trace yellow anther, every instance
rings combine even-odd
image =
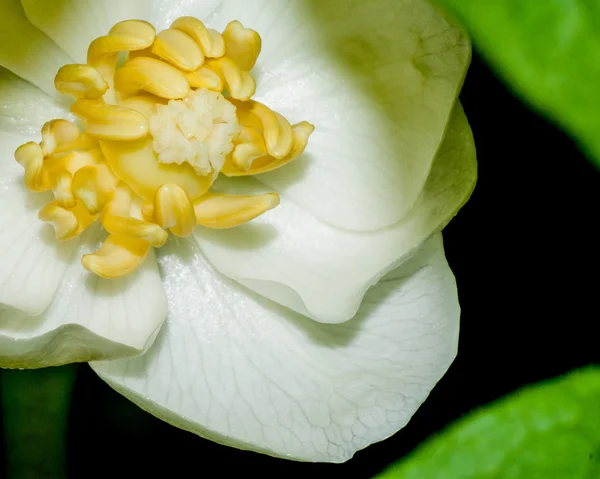
[[[77,140],[81,133],[78,127],[69,121],[60,119],[56,119],[44,124],[42,128],[42,140],[40,144],[43,150],[44,156],[47,156],[64,151],[64,148]]]
[[[66,65],[59,69],[54,81],[55,88],[60,92],[78,98],[96,99],[102,97],[109,88],[108,84],[96,69],[88,65],[73,64],[71,65]]]
[[[130,143],[112,142],[102,142],[101,145],[103,153],[112,170],[120,180],[127,184],[135,193],[148,202],[154,202],[156,193],[163,184],[178,184],[192,200],[201,196],[207,191],[215,180],[214,176],[198,176],[193,167],[187,163],[181,164],[165,164],[157,162],[157,157],[152,148],[152,141],[149,137],[139,141]]]
[[[220,194],[210,192],[202,197],[194,201],[194,207],[197,224],[214,229],[226,229],[241,225],[255,218],[278,205],[280,201],[279,196],[275,193],[270,193],[254,196],[236,196]]]
[[[71,188],[73,178],[70,172],[62,170],[52,176],[52,188],[55,199],[58,205],[64,208],[72,208],[77,204]]]
[[[200,46],[188,35],[181,30],[173,29],[168,29],[159,33],[156,37],[154,44],[152,45],[151,52],[161,58],[167,61],[179,69],[190,72],[198,69],[204,62],[204,54]]]
[[[161,187],[157,193],[154,213],[156,221],[162,228],[168,229],[177,236],[184,237],[191,235],[196,225],[196,219],[192,203],[183,189],[174,184],[169,184]]]
[[[140,91],[144,90],[162,98],[171,99],[181,99],[187,96],[190,88],[183,72],[172,66],[162,61],[147,57],[137,57],[126,62],[122,67],[118,69],[114,77],[115,89],[125,95],[130,96],[134,95]]]
[[[117,185],[117,180],[110,171],[107,166],[101,164],[93,166],[86,166],[78,170],[75,174],[72,181],[72,192],[84,205],[91,214],[98,214],[110,199]]]
[[[221,77],[222,81],[229,91],[231,97],[237,100],[246,101],[250,99],[255,94],[256,88],[256,83],[253,77],[247,71],[242,71],[232,59],[225,57],[207,61],[206,65]]]
[[[225,175],[230,177],[241,176],[255,175],[271,171],[281,167],[291,162],[303,153],[307,145],[309,137],[314,131],[315,127],[311,124],[307,122],[302,122],[292,126],[293,134],[293,142],[291,152],[284,158],[279,160],[271,156],[264,156],[253,161],[250,168],[246,170],[237,166],[232,162],[226,162],[221,172]]]
[[[154,27],[149,23],[139,20],[129,20],[118,23],[112,27],[108,35],[100,37],[93,41],[88,48],[87,61],[90,65],[95,66],[99,63],[104,64],[115,64],[118,53],[122,51],[130,51],[141,50],[149,47],[153,44],[156,33]]]
[[[95,165],[100,163],[104,160],[102,154],[99,148],[95,148],[85,151],[74,151],[64,154],[57,154],[46,158],[44,166],[47,171],[51,174],[55,174],[63,170],[67,171],[73,175],[80,169],[86,166]]]
[[[114,105],[110,105],[101,100],[96,100],[80,99],[73,104],[71,108],[71,112],[86,122],[86,133],[91,136],[101,140],[118,141],[134,140],[146,136],[148,132],[148,119],[134,110],[122,106]]]
[[[171,26],[171,28],[180,30],[190,36],[201,48],[207,58],[221,58],[225,53],[225,43],[223,37],[216,31],[208,28],[199,20],[193,17],[186,16],[178,18]]]
[[[104,228],[110,233],[115,235],[131,237],[143,240],[155,247],[162,247],[168,238],[168,233],[158,225],[132,216],[132,192],[126,185],[122,184],[115,189],[113,198],[107,204],[101,215],[101,221]]]
[[[231,58],[242,70],[249,71],[253,68],[260,53],[262,46],[262,41],[260,35],[254,30],[245,28],[239,21],[232,21],[227,26],[222,35],[225,41],[227,57]]]
[[[282,159],[288,156],[292,148],[293,138],[293,134],[291,125],[283,116],[260,103],[255,101],[249,101],[241,108],[246,108],[260,120],[268,153],[272,156],[278,159]]]
[[[268,154],[263,136],[259,131],[252,127],[244,126],[237,140],[237,144],[231,156],[231,160],[235,167],[241,170],[246,171],[250,169],[254,160],[263,157]]]
[[[97,215],[90,215],[84,206],[78,202],[73,208],[64,208],[55,201],[48,204],[41,209],[38,215],[40,220],[50,223],[54,227],[56,236],[59,241],[66,241],[74,238],[87,229],[96,219]]]
[[[204,65],[195,71],[186,74],[186,78],[192,88],[203,88],[222,93],[225,86],[220,75],[210,68]]]
[[[15,152],[15,159],[25,170],[24,182],[27,188],[32,191],[39,192],[46,191],[50,189],[52,185],[44,170],[44,156],[43,151],[40,145],[34,142],[28,142],[18,148]]]
[[[82,259],[82,264],[85,268],[101,277],[108,279],[112,279],[122,277],[135,271],[143,262],[149,253],[151,245],[146,241],[136,238],[122,236],[110,235],[98,251],[92,254],[84,255]]]

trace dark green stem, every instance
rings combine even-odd
[[[0,370],[0,384],[4,441],[4,449],[6,460],[7,479],[61,479],[66,477],[66,437],[71,393],[76,370],[74,365],[35,370]]]

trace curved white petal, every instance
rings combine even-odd
[[[195,249],[185,249],[191,242],[170,243],[161,253],[160,261],[169,303],[169,318],[152,348],[141,358],[95,363],[91,365],[112,387],[151,413],[172,424],[221,443],[298,460],[340,462],[349,459],[356,451],[393,434],[405,425],[453,360],[457,346],[459,309],[454,279],[444,257],[441,239],[438,235],[400,269],[390,274],[368,293],[358,317],[342,325],[326,325],[317,323],[259,297],[214,272]]]
[[[48,202],[52,200],[51,195],[32,193],[26,190],[23,184],[23,170],[14,160],[13,153],[18,146],[32,138],[0,131],[0,305],[7,305],[21,310],[29,314],[39,314],[48,306],[70,261],[78,242],[57,243],[52,228],[38,219],[38,211]]]
[[[4,68],[0,67],[0,131],[11,132],[28,136],[27,141],[39,141],[41,137],[41,127],[48,121],[58,118],[70,119],[72,117],[68,111],[57,103],[49,96],[31,84],[23,80]],[[11,155],[15,152],[7,146],[0,144],[2,154],[11,156],[10,161],[3,155],[1,162],[9,161],[13,169],[20,171],[22,176],[23,170],[17,166]]]
[[[97,227],[86,233],[81,246],[76,253],[77,259],[68,268],[53,301],[45,312],[38,316],[28,316],[12,309],[0,309],[0,367],[23,368],[35,368],[101,359],[121,358],[139,354],[147,349],[152,343],[167,314],[167,302],[154,257],[150,256],[138,271],[124,278],[113,280],[102,279],[86,271],[78,260],[81,255],[94,251],[105,234]]]
[[[19,0],[1,0],[0,5],[0,66],[4,67],[30,82],[52,96],[58,96],[53,85],[55,74],[62,65],[74,62],[62,50],[45,35],[31,24],[27,19]],[[55,3],[53,2],[39,2],[43,3]]]
[[[27,192],[23,184],[23,168],[15,162],[14,153],[17,147],[29,141],[40,139],[40,130],[44,122],[53,117],[66,117],[66,112],[56,105],[53,100],[38,89],[0,67],[0,257],[0,305],[7,305],[32,314],[39,314],[48,306],[77,245],[77,241],[59,244],[54,238],[52,228],[40,221],[37,216],[39,209],[51,199],[51,195]]]
[[[320,221],[285,197],[278,207],[249,224],[228,230],[196,229],[195,237],[208,260],[223,273],[261,294],[296,311],[322,322],[342,322],[354,316],[367,289],[388,271],[399,264],[431,234],[441,229],[468,199],[476,181],[476,158],[472,135],[462,108],[458,106],[453,114],[446,137],[439,151],[427,182],[413,210],[400,222],[388,228],[373,232],[353,232],[333,227]],[[215,185],[226,192],[255,194],[264,191],[265,187],[255,180],[232,179]]]
[[[425,182],[470,60],[470,44],[462,31],[452,25],[428,0],[335,0],[265,1],[225,0],[209,21],[219,29],[232,19],[238,19],[248,27],[256,29],[263,36],[263,51],[255,69],[258,87],[255,99],[265,103],[294,122],[306,120],[317,126],[302,159],[287,167],[259,176],[260,180],[291,199],[317,217],[333,225],[354,230],[372,230],[388,226],[398,221],[411,209]],[[205,1],[189,1],[189,15],[206,6]]]
[[[130,19],[147,19],[148,2],[140,0],[59,0],[44,1],[34,0],[20,0],[31,23],[41,30],[77,62],[85,63],[89,44],[96,38],[107,34],[111,27],[120,21]]]

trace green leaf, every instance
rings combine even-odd
[[[564,377],[529,387],[466,417],[441,434],[423,445],[407,458],[380,475],[379,479],[493,479],[591,479],[600,478],[600,367],[594,367],[569,374]]]
[[[600,77],[600,3],[595,0],[438,0],[441,5],[447,7],[469,30],[475,45],[511,84],[518,92],[526,97],[532,105],[552,117],[578,140],[596,163],[600,166],[600,89],[597,82]]]

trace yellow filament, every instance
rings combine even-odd
[[[275,193],[270,193],[254,196],[236,196],[213,193],[208,193],[194,202],[194,208],[197,224],[213,229],[226,229],[241,225],[253,219],[278,205],[280,201],[279,196]]]
[[[192,203],[183,189],[174,184],[169,184],[161,187],[157,192],[154,212],[157,223],[164,229],[168,229],[177,236],[184,237],[191,235],[196,224],[196,219]]]
[[[177,29],[187,34],[201,47],[204,55],[209,58],[221,58],[225,53],[225,43],[223,37],[216,31],[208,28],[199,20],[193,17],[182,17],[173,22],[171,29]]]
[[[306,148],[310,136],[314,131],[315,127],[311,124],[307,122],[302,122],[292,127],[293,135],[293,142],[291,152],[284,158],[279,160],[271,156],[266,156],[254,160],[248,169],[243,169],[232,162],[226,162],[221,172],[225,175],[230,177],[254,175],[265,173],[279,168],[291,162],[303,153]]]
[[[29,190],[37,192],[47,191],[51,188],[51,184],[46,176],[43,168],[44,156],[42,148],[40,145],[34,142],[28,142],[17,149],[15,153],[15,159],[25,170],[24,183]]]
[[[105,165],[101,164],[92,166],[86,166],[78,170],[75,174],[72,181],[72,190],[74,195],[84,204],[86,208],[91,214],[95,214],[99,213],[112,196],[117,184],[117,180]]]
[[[253,161],[259,158],[264,157],[267,153],[266,147],[263,136],[261,133],[252,127],[244,126],[241,133],[237,139],[238,143],[235,147],[231,156],[231,160],[235,167],[244,171],[248,171],[252,165]]]
[[[109,88],[108,84],[96,69],[88,65],[72,64],[74,65],[66,65],[59,69],[54,81],[55,88],[61,93],[70,95],[79,98],[97,99],[103,96]]]
[[[66,241],[74,238],[87,229],[96,219],[97,215],[90,215],[86,209],[81,203],[77,203],[73,208],[64,208],[55,201],[48,204],[41,209],[38,215],[40,220],[50,223],[54,227],[56,236],[59,241]]]
[[[72,208],[76,205],[76,201],[71,189],[73,177],[70,172],[62,170],[57,173],[52,180],[53,184],[52,188],[56,202],[60,206],[64,208]]]
[[[101,100],[80,99],[73,104],[71,108],[71,112],[86,122],[86,130],[87,134],[100,140],[119,141],[136,140],[147,135],[149,126],[147,118],[134,110],[118,105],[110,105]]]
[[[141,50],[149,47],[153,44],[155,37],[155,30],[153,26],[146,22],[138,20],[129,20],[118,23],[110,30],[108,35],[98,38],[91,43],[88,50],[87,59],[88,64],[98,69],[102,75],[107,81],[112,78],[117,59],[118,53],[122,51],[130,51]]]
[[[46,156],[63,151],[64,145],[69,145],[76,141],[80,135],[80,132],[77,126],[66,120],[58,119],[45,123],[42,128],[42,140],[40,144],[45,157]]]
[[[225,41],[227,57],[231,58],[238,66],[241,70],[249,71],[253,68],[260,53],[262,46],[262,41],[260,35],[254,30],[245,28],[239,21],[232,21],[227,26],[223,33],[223,37]]]
[[[220,75],[206,65],[205,65],[194,71],[186,74],[186,78],[192,88],[205,88],[213,91],[222,92],[225,86],[224,85],[223,80]]]
[[[253,77],[247,71],[242,71],[232,59],[225,57],[207,61],[206,64],[209,68],[219,75],[223,83],[227,88],[232,98],[243,101],[247,101],[255,94],[256,88],[256,83]]]
[[[158,34],[151,49],[152,53],[165,60],[181,70],[190,72],[198,69],[204,62],[204,53],[198,44],[188,35],[181,30],[173,29],[167,29]]]
[[[150,251],[151,244],[141,239],[132,237],[113,235],[109,235],[99,250],[92,254],[84,255],[82,259],[82,265],[88,270],[103,278],[112,279],[125,276],[136,270],[143,262]]]
[[[186,97],[189,92],[189,85],[183,72],[171,65],[156,59],[142,56],[134,58],[126,62],[115,74],[114,81],[116,90],[127,96],[131,96],[143,90],[162,98],[171,99],[181,99]]]
[[[110,233],[115,235],[131,237],[143,240],[155,247],[162,247],[168,238],[168,233],[158,225],[132,216],[132,193],[130,189],[123,185],[117,187],[111,200],[106,206],[101,216],[101,221],[104,228]]]

